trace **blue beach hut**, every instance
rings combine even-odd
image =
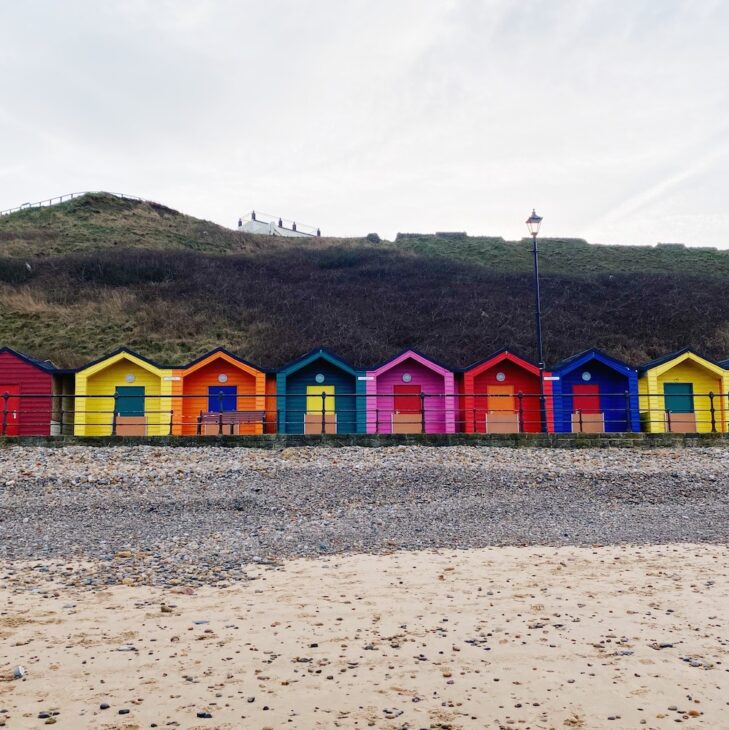
[[[597,349],[591,348],[562,361],[551,369],[553,390],[552,399],[555,432],[613,432],[640,431],[637,370]]]
[[[279,432],[295,434],[352,433],[364,433],[366,414],[365,395],[366,389],[365,372],[357,369],[324,348],[318,348],[278,369],[276,377],[276,386]]]

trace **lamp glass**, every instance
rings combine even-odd
[[[526,224],[530,234],[534,236],[538,235],[543,218],[537,215],[535,210],[533,209],[532,213],[526,221]]]

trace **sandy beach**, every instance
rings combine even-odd
[[[32,729],[48,724],[69,728],[341,728],[604,728],[729,727],[729,550],[724,546],[687,544],[662,546],[512,547],[324,557],[248,567],[248,579],[222,588],[123,586],[91,590],[68,586],[62,576],[68,566],[55,562],[43,579],[30,565],[20,565],[0,583],[0,663],[4,676],[18,664],[28,671],[23,679],[0,681],[0,726]]]

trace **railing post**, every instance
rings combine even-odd
[[[321,431],[322,435],[326,433],[326,396],[327,396],[326,392],[322,392],[321,395],[322,400],[321,415]]]
[[[578,413],[579,431],[581,434],[583,431],[583,427],[582,410],[578,408],[577,415]]]
[[[626,417],[627,431],[632,433],[632,413],[630,396],[630,392],[626,390],[625,393],[626,413]]]
[[[119,397],[118,393],[119,392],[115,391],[114,396],[113,412],[112,425],[112,436],[116,436],[117,426],[118,397]]]
[[[518,424],[519,432],[522,433],[525,431],[524,424],[523,399],[524,396],[522,391],[519,391],[517,395],[518,403]]]
[[[715,408],[714,401],[715,396],[713,392],[709,393],[710,404],[711,426],[711,432],[715,434],[717,430],[716,425]]]
[[[6,435],[7,429],[8,410],[9,394],[6,390],[3,394],[3,405],[2,426],[2,430],[0,433],[0,435]]]
[[[421,433],[426,434],[425,404],[425,400],[426,394],[421,391],[420,395],[421,403]]]
[[[172,408],[170,411],[170,416],[169,435],[172,436],[173,434],[173,427],[174,411]]]
[[[219,411],[218,422],[218,435],[222,435],[223,433],[223,415],[222,411],[223,410]]]
[[[671,412],[670,410],[666,410],[667,422],[668,432],[672,432],[671,423]]]

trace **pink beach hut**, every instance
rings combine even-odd
[[[367,387],[367,433],[455,433],[456,396],[453,372],[414,350],[407,350],[366,373]]]

